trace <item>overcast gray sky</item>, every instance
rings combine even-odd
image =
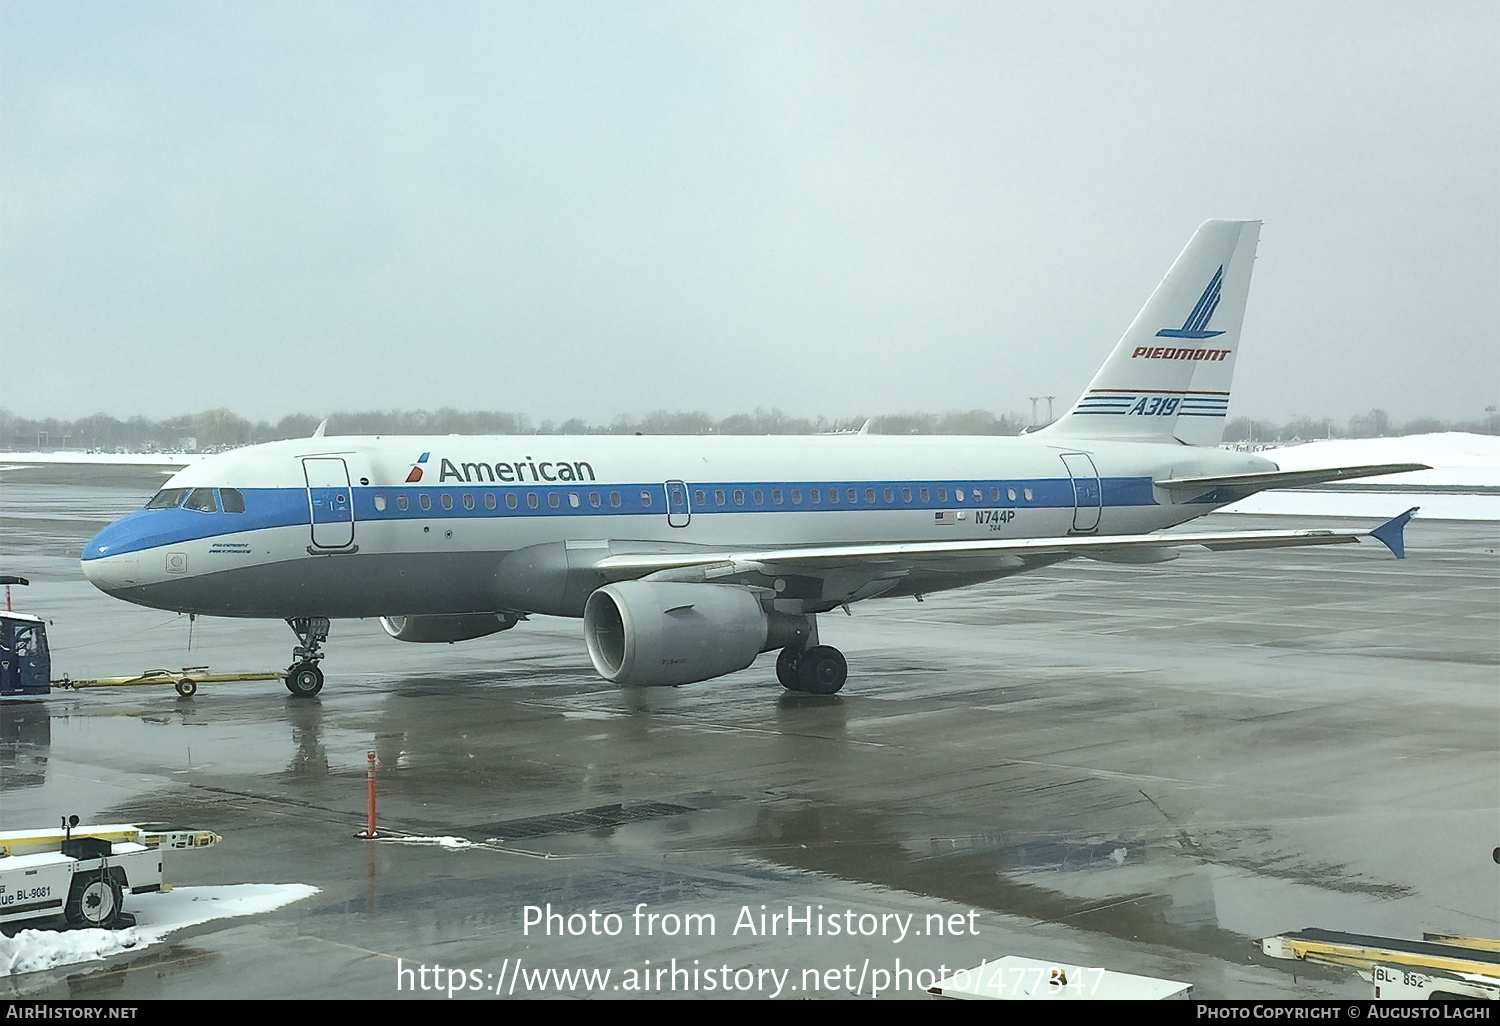
[[[1028,412],[1032,394],[1078,395],[1200,220],[1218,217],[1264,220],[1231,415],[1350,414],[1381,406],[1395,417],[1477,418],[1500,398],[1500,11],[1496,3],[898,3],[90,2],[3,0],[0,20],[0,404],[23,416],[162,415],[226,406],[251,419],[374,408],[485,408],[596,422],[659,408],[836,416],[964,408]]]

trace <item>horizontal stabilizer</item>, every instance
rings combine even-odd
[[[1380,525],[1371,531],[1370,535],[1380,541],[1388,547],[1396,558],[1404,560],[1404,528],[1420,507],[1413,507],[1404,513]]]
[[[1155,486],[1174,491],[1204,491],[1222,489],[1252,493],[1270,489],[1294,487],[1350,479],[1401,473],[1432,469],[1428,465],[1411,463],[1290,471],[1281,470],[1233,475],[1204,476],[1167,479],[1155,482]]]

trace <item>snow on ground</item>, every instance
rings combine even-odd
[[[1286,490],[1260,493],[1225,508],[1226,512],[1387,518],[1415,505],[1421,507],[1420,518],[1500,521],[1500,437],[1451,432],[1389,438],[1325,440],[1259,452],[1285,470],[1294,470],[1397,463],[1424,463],[1433,469],[1366,479],[1357,483],[1367,486],[1387,486],[1392,490]]]
[[[215,920],[264,913],[318,893],[317,888],[301,884],[248,884],[216,887],[179,887],[165,893],[129,895],[125,908],[136,915],[137,925],[114,931],[101,929],[49,930],[24,930],[11,937],[0,936],[0,976],[28,973],[102,959],[125,951],[138,950],[159,942],[174,931]]]

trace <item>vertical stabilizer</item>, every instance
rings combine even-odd
[[[1261,222],[1214,220],[1201,225],[1076,404],[1046,432],[1070,437],[1154,441],[1176,440],[1193,445],[1218,445],[1229,406],[1231,381]]]

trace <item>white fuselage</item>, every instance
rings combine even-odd
[[[1213,510],[1220,500],[1184,502],[1153,485],[1158,479],[1274,469],[1274,464],[1253,456],[1171,442],[1094,441],[1051,436],[1045,431],[1017,438],[845,436],[701,437],[586,436],[309,438],[257,445],[197,461],[169,479],[157,503],[102,530],[83,551],[83,571],[99,588],[130,601],[179,611],[249,617],[436,615],[505,609],[582,615],[578,599],[530,599],[522,551],[569,551],[658,552],[727,547],[780,548],[834,544],[1140,534],[1176,525]],[[895,593],[934,591],[1008,573],[976,566],[974,574],[915,575]]]

